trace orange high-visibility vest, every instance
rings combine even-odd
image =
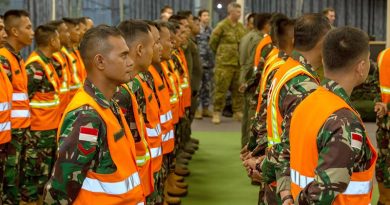
[[[274,144],[280,143],[281,127],[283,118],[280,112],[279,107],[279,101],[280,91],[287,82],[293,78],[299,75],[303,74],[308,76],[316,80],[319,85],[319,80],[315,77],[308,71],[298,62],[291,58],[289,58],[278,70],[275,74],[271,82],[272,82],[268,95],[267,108],[267,118],[266,122],[267,128],[268,146],[270,147]]]
[[[174,54],[177,58],[184,72],[180,76],[182,80],[181,83],[181,87],[183,90],[183,104],[184,108],[190,107],[191,105],[191,100],[192,92],[190,84],[190,77],[188,69],[187,62],[185,57],[184,52],[180,47],[178,50],[180,52]]]
[[[301,102],[294,111],[292,116],[290,130],[290,147],[291,151],[290,157],[291,165],[291,189],[293,197],[296,198],[301,190],[307,186],[310,182],[314,181],[315,174],[315,170],[318,164],[318,155],[319,151],[317,147],[317,140],[318,134],[326,121],[331,114],[342,108],[346,108],[352,111],[360,120],[362,127],[364,125],[360,118],[359,114],[352,108],[341,98],[332,92],[327,90],[323,87],[320,87]],[[366,205],[371,203],[372,185],[375,169],[375,164],[377,157],[376,151],[367,135],[366,139],[367,143],[361,146],[368,146],[372,152],[371,165],[369,169],[361,172],[353,172],[350,183],[345,191],[337,196],[335,200],[332,204],[337,205]]]
[[[154,191],[154,182],[152,166],[152,162],[150,158],[150,151],[148,143],[148,138],[145,134],[146,130],[145,122],[142,114],[138,112],[139,107],[134,94],[126,84],[123,84],[122,87],[124,87],[130,95],[132,103],[133,113],[136,122],[136,126],[141,139],[139,142],[135,142],[136,154],[136,163],[139,168],[139,172],[141,180],[143,187],[145,197],[149,195]]]
[[[110,108],[103,108],[89,95],[88,95],[82,87],[79,92],[74,97],[64,112],[64,117],[68,113],[82,106],[87,105],[91,106],[99,115],[105,123],[107,130],[107,140],[111,157],[117,169],[113,174],[102,174],[96,173],[90,170],[88,171],[78,195],[73,204],[77,205],[94,204],[99,204],[114,205],[125,204],[134,205],[143,204],[145,199],[140,178],[139,179],[138,169],[136,163],[136,155],[134,143],[134,140],[122,112],[120,110],[121,124]],[[124,129],[124,136],[118,140],[114,140],[114,134],[123,129]],[[63,116],[59,128],[61,129],[64,118]],[[59,132],[56,137],[59,138]]]
[[[378,57],[379,77],[379,81],[380,85],[382,102],[386,103],[390,103],[390,49],[386,49],[380,53]],[[389,110],[388,115],[390,115],[390,111]]]
[[[48,80],[54,88],[54,91],[48,93],[37,91],[31,99],[29,104],[31,109],[31,130],[48,130],[57,129],[60,120],[59,109],[60,102],[59,93],[60,81],[55,70],[55,69],[51,63],[49,64],[45,63],[36,51],[33,51],[28,58],[25,64],[26,66],[32,63],[36,62],[41,65]]]
[[[260,62],[262,49],[267,45],[272,43],[272,40],[270,35],[266,34],[265,34],[263,38],[258,44],[256,48],[255,56],[254,61],[254,66],[256,70],[257,68],[257,67],[259,63]]]
[[[1,65],[0,66],[0,89],[2,90],[0,93],[0,144],[8,143],[11,139],[11,116],[12,96],[13,90],[12,85],[7,76]]]
[[[11,127],[16,129],[21,128],[25,128],[29,127],[31,122],[30,119],[30,109],[27,84],[28,82],[27,74],[24,65],[24,61],[22,60],[19,62],[17,58],[6,48],[0,48],[0,55],[5,57],[8,61],[10,63],[12,76],[12,81],[11,81],[13,88],[12,99],[11,122]]]
[[[82,82],[84,82],[87,76],[87,74],[83,61],[81,57],[80,52],[77,48],[74,52],[76,57],[77,57],[77,63],[78,73]]]
[[[146,81],[144,81],[138,74],[136,77],[140,83],[145,96],[146,106],[146,117],[147,115],[146,132],[149,140],[151,159],[152,157],[152,168],[154,173],[160,171],[162,163],[162,143],[161,139],[162,135],[161,129],[160,118],[159,107],[155,96],[152,89],[149,86]]]
[[[79,77],[79,70],[77,61],[77,57],[73,52],[71,53],[66,49],[68,48],[63,47],[61,50],[61,51],[66,57],[68,62],[71,79],[71,82],[69,87],[70,91],[70,98],[72,98],[78,90],[81,86],[82,88],[83,81],[81,77],[80,75]]]
[[[170,65],[170,63],[166,61],[162,61],[161,64],[162,70],[167,83],[168,88],[170,97],[170,103],[172,111],[173,119],[173,124],[177,124],[179,120],[179,103],[180,97],[178,87],[179,89],[178,82],[178,81],[175,74],[169,69],[168,65]]]
[[[53,54],[53,59],[58,62],[61,66],[61,69],[62,75],[60,79],[60,86],[59,90],[60,94],[59,93],[60,103],[59,110],[60,114],[63,114],[67,105],[68,105],[71,99],[70,92],[71,77],[70,75],[69,68],[68,70],[69,65],[65,56],[60,52],[57,52]]]
[[[156,96],[159,100],[160,104],[159,105],[160,113],[160,121],[162,129],[162,142],[163,154],[171,153],[174,149],[174,132],[173,119],[172,112],[170,104],[170,97],[167,83],[165,79],[158,73],[154,66],[151,65],[148,70],[153,78],[155,89]]]

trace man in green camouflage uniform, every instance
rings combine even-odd
[[[114,162],[111,156],[107,136],[107,125],[95,109],[88,105],[84,105],[76,109],[68,112],[64,117],[62,125],[59,129],[59,135],[57,159],[55,163],[51,178],[45,186],[44,197],[44,204],[70,204],[74,202],[77,197],[82,185],[88,171],[92,171],[99,174],[111,174],[117,171],[117,167]],[[120,34],[118,30],[111,27],[103,26],[98,26],[88,31],[84,36],[85,45],[80,48],[82,56],[85,60],[83,53],[88,51],[96,55],[99,51],[92,48],[105,48],[118,49],[115,51],[105,49],[99,52],[107,59],[110,52],[121,53],[125,58],[117,56],[113,59],[108,59],[110,67],[115,68],[103,73],[96,74],[100,68],[93,67],[88,59],[84,61],[87,71],[89,74],[84,84],[84,89],[87,94],[92,97],[97,104],[103,108],[110,109],[118,120],[118,122],[122,128],[119,132],[110,137],[124,137],[123,132],[124,126],[126,122],[121,121],[120,116],[120,108],[112,98],[117,90],[110,90],[113,84],[117,86],[130,80],[132,62],[129,57],[129,50]],[[96,130],[96,141],[79,139],[81,127]],[[90,33],[96,36],[103,31],[108,33],[107,29],[112,32],[110,37],[120,40],[121,44],[117,41],[108,41],[106,37],[99,36],[94,39],[89,38]],[[95,76],[104,76],[106,82],[112,83],[109,85],[100,83]],[[115,76],[107,77],[108,73],[117,73]],[[111,46],[106,46],[101,44],[108,44]],[[124,76],[124,68],[127,72]],[[111,94],[106,96],[107,92]],[[106,67],[105,69],[111,69]]]
[[[254,61],[256,50],[258,44],[263,38],[265,34],[269,34],[270,30],[270,24],[271,14],[255,14],[254,18],[255,28],[248,32],[241,40],[239,49],[240,55],[240,63],[241,67],[240,74],[240,89],[239,91],[244,93],[244,97],[243,116],[241,130],[241,147],[243,147],[248,143],[250,130],[249,121],[253,116],[256,110],[257,102],[257,96],[254,95],[255,91],[258,86],[260,80],[260,76],[253,80],[251,78],[253,75]]]
[[[24,149],[26,145],[26,140],[30,138],[30,134],[29,127],[25,128],[12,128],[12,136],[11,141],[7,146],[7,156],[4,174],[3,188],[4,192],[2,194],[1,192],[3,204],[18,204],[21,198],[19,187],[20,178],[23,174],[22,172],[21,161]],[[4,18],[4,22],[8,37],[4,47],[14,55],[20,63],[23,59],[20,54],[20,50],[25,47],[31,45],[34,33],[32,29],[32,26],[27,12],[23,10],[10,10],[5,13]],[[12,83],[13,75],[11,71],[11,64],[5,57],[0,55],[0,62],[10,81]],[[15,29],[22,34],[16,36],[10,29]],[[17,75],[21,74],[20,70],[16,71]]]
[[[245,35],[246,31],[243,25],[238,21],[241,14],[241,6],[238,4],[233,2],[228,5],[228,17],[220,22],[213,31],[209,41],[210,47],[216,55],[216,61],[214,77],[215,84],[214,99],[214,110],[212,122],[216,124],[220,124],[220,116],[225,103],[226,93],[229,89],[232,93],[234,118],[237,120],[241,120],[242,116],[242,95],[239,91],[239,77],[240,73],[239,58],[239,49],[238,49],[241,38]]]

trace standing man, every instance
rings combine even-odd
[[[119,30],[113,27],[101,25],[87,31],[80,45],[81,55],[86,66],[88,75],[84,85],[69,104],[60,123],[58,138],[58,149],[57,158],[51,178],[45,187],[44,200],[45,204],[102,204],[129,204],[133,205],[144,202],[144,196],[136,162],[136,154],[133,137],[123,115],[119,107],[113,99],[119,85],[128,82],[134,73],[132,60],[129,56],[129,49]]]
[[[330,7],[325,9],[324,8],[323,12],[322,12],[325,17],[327,17],[332,27],[334,28],[334,23],[336,19],[336,16],[335,9]]]
[[[11,141],[8,145],[7,150],[7,158],[5,168],[5,175],[3,187],[2,198],[4,204],[18,204],[21,198],[19,187],[19,178],[22,174],[22,169],[20,165],[21,155],[26,145],[25,143],[28,138],[30,138],[30,109],[27,85],[27,76],[24,65],[24,61],[20,54],[20,50],[28,46],[32,43],[34,34],[29,16],[29,13],[23,10],[8,10],[4,16],[4,22],[6,31],[8,36],[7,41],[3,48],[0,49],[0,63],[12,84],[13,88],[12,101],[11,120],[12,136]],[[28,201],[30,199],[23,199],[24,201]]]
[[[214,59],[214,55],[210,48],[208,43],[212,32],[212,28],[209,24],[209,19],[210,19],[208,10],[202,9],[204,10],[200,10],[198,14],[200,22],[200,33],[196,37],[199,50],[199,54],[203,71],[199,92],[199,97],[200,105],[202,108],[201,112],[198,108],[195,114],[195,119],[200,119],[203,117],[211,117],[212,115],[209,109],[210,101],[213,88],[213,77]]]
[[[167,22],[169,18],[173,15],[173,8],[171,6],[167,5],[166,5],[161,9],[160,14],[160,20],[166,22]]]
[[[221,112],[224,107],[227,91],[230,89],[232,93],[234,118],[237,120],[241,120],[242,116],[242,95],[239,91],[239,74],[240,70],[239,61],[239,48],[240,39],[244,36],[246,31],[242,23],[238,22],[241,15],[241,5],[235,2],[228,4],[228,17],[221,21],[214,30],[209,40],[210,47],[216,55],[216,63],[214,81],[215,79],[214,107],[214,111],[212,121],[215,125],[221,122],[220,118]]]
[[[350,204],[363,205],[371,203],[373,180],[377,155],[375,147],[371,143],[359,114],[353,107],[349,98],[354,88],[365,81],[368,75],[370,65],[369,58],[369,38],[366,33],[358,29],[350,27],[341,27],[333,30],[325,37],[322,52],[324,65],[325,77],[323,84],[301,102],[293,112],[289,129],[290,133],[290,140],[291,186],[292,196],[295,200],[295,204]]]
[[[376,169],[376,178],[377,178],[380,196],[378,204],[390,204],[390,148],[389,150],[390,141],[389,143],[390,137],[390,49],[386,49],[380,53],[378,57],[379,77],[380,90],[381,95],[378,101],[375,106],[375,110],[377,113],[377,122],[378,128],[376,134],[378,145],[379,152],[378,155],[378,161]]]
[[[26,140],[26,145],[25,155],[23,158],[24,174],[22,177],[23,184],[21,188],[23,198],[28,198],[29,202],[37,200],[42,197],[44,185],[48,180],[54,162],[56,147],[56,138],[58,126],[61,115],[59,115],[60,101],[59,95],[60,81],[51,60],[52,54],[60,50],[61,46],[58,32],[56,27],[48,25],[40,25],[35,31],[35,41],[37,46],[36,50],[32,52],[26,61],[26,70],[28,78],[28,92],[30,101],[31,119],[31,125],[30,129],[31,137]]]

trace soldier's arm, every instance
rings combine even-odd
[[[33,96],[34,96],[35,92],[39,89],[43,81],[46,77],[45,73],[42,67],[39,63],[35,62],[29,63],[31,64],[26,65],[26,71],[28,79],[28,92],[30,100]]]
[[[351,142],[352,132],[363,136],[364,129],[356,118],[354,119],[352,112],[347,109],[340,109],[329,117],[321,129],[317,137],[317,145],[319,152],[318,164],[315,170],[315,174],[314,181],[307,185],[300,193],[297,202],[300,204],[330,204],[334,201],[338,194],[344,192],[349,184],[356,156],[359,156],[361,147],[352,147]]]
[[[201,66],[199,52],[199,47],[198,47],[194,44],[193,50],[192,50],[193,66],[192,72],[190,75],[191,86],[192,90],[196,91],[196,93],[192,93],[197,95],[197,91],[200,89],[200,85],[202,77],[203,70]]]
[[[12,82],[12,77],[11,66],[9,62],[5,57],[0,55],[0,63],[3,68],[3,69],[11,82]]]
[[[84,106],[67,114],[64,119],[59,135],[57,158],[51,177],[45,188],[44,199],[44,204],[71,204],[76,198],[80,190],[88,170],[94,170],[94,167],[97,166],[97,152],[102,146],[102,141],[106,136],[106,126],[104,122],[96,112],[87,106]],[[87,135],[83,134],[84,130],[91,130],[97,132],[97,136]]]
[[[240,73],[239,81],[241,84],[245,83],[245,78],[247,73],[249,69],[248,67],[250,67],[253,65],[248,65],[249,59],[249,49],[250,39],[246,36],[244,36],[241,40],[239,46],[239,55]]]
[[[314,80],[309,77],[305,75],[299,75],[286,83],[286,85],[281,89],[280,94],[278,105],[281,113],[284,117],[282,122],[282,126],[281,143],[277,145],[276,152],[280,152],[276,156],[279,158],[276,167],[276,176],[278,177],[277,184],[277,193],[284,190],[290,190],[290,152],[289,133],[291,117],[293,112],[300,102],[308,95],[312,92],[315,91],[318,85]]]
[[[223,31],[223,26],[222,24],[218,24],[216,28],[213,31],[210,37],[209,44],[209,45],[211,49],[214,53],[215,54],[219,45],[220,39],[222,37]]]

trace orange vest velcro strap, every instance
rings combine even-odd
[[[169,139],[174,139],[174,130],[172,129],[166,133],[162,135],[162,141],[165,142],[171,140]]]
[[[150,128],[146,127],[146,130],[148,137],[152,138],[155,137],[159,137],[161,134],[161,127],[159,123],[153,128]]]
[[[140,185],[141,183],[138,173],[139,172],[135,172],[125,180],[116,182],[104,182],[97,180],[99,179],[94,179],[86,177],[83,182],[81,189],[83,189],[91,192],[100,193],[112,194],[114,195],[123,194],[128,192],[132,190],[136,187]]]
[[[370,180],[368,181],[350,181],[347,188],[343,193],[345,195],[354,195],[369,194],[371,191],[372,185],[372,181]],[[315,178],[302,175],[297,171],[293,169],[290,170],[291,181],[298,186],[303,189],[304,188],[310,183],[314,181],[314,179]]]

